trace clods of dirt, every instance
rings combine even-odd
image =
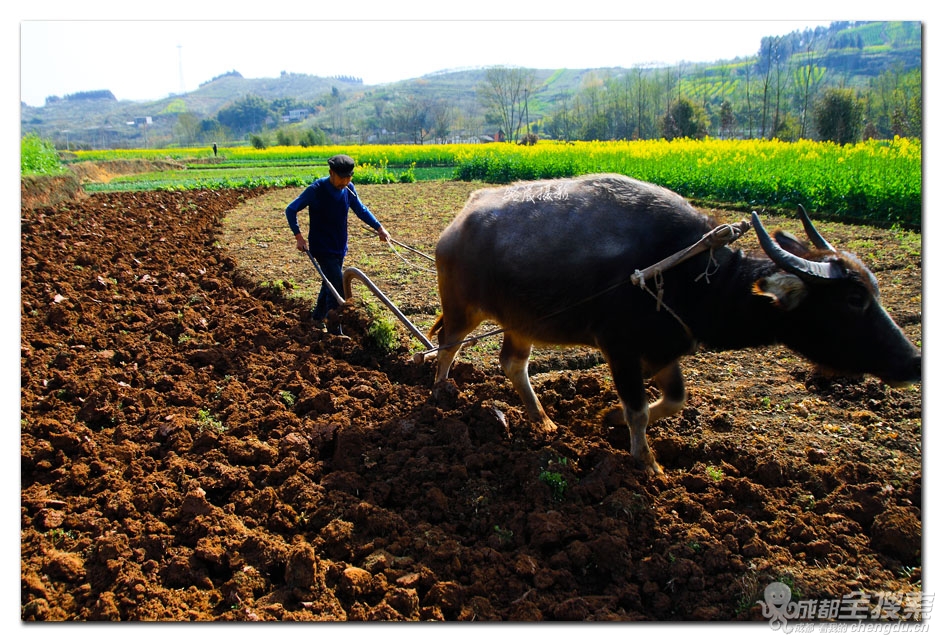
[[[819,378],[810,366],[783,349],[699,354],[686,361],[690,399],[685,411],[651,428],[650,442],[668,475],[651,478],[635,466],[624,434],[604,422],[616,398],[605,367],[547,371],[533,378],[542,401],[561,429],[551,437],[532,431],[508,382],[496,372],[465,360],[456,366],[454,380],[433,387],[433,363],[415,365],[405,347],[385,354],[362,339],[368,320],[360,304],[343,313],[347,340],[314,329],[308,307],[241,276],[236,259],[217,244],[224,214],[262,191],[99,194],[66,204],[22,210],[21,389],[21,616],[31,620],[764,620],[759,602],[768,583],[784,580],[803,599],[836,599],[851,591],[919,593],[922,515],[920,386],[896,391],[871,380]],[[902,295],[888,303],[907,318],[904,331],[919,340],[920,310]],[[887,276],[920,295],[918,266]]]

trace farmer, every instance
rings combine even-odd
[[[390,236],[378,220],[361,201],[352,182],[355,161],[349,156],[340,154],[328,159],[329,176],[317,179],[286,207],[285,212],[289,227],[294,234],[298,251],[305,252],[309,250],[322,269],[326,277],[338,292],[342,292],[342,275],[344,259],[348,251],[348,212],[350,208],[364,222],[375,230],[382,241],[389,241]],[[324,282],[321,288],[312,316],[316,326],[323,328],[328,312],[340,306]],[[305,207],[309,207],[309,237],[305,240],[298,223],[298,212]],[[338,325],[330,329],[333,334],[342,335],[342,328]]]

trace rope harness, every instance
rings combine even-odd
[[[714,257],[714,249],[732,243],[751,228],[751,224],[745,219],[737,223],[720,225],[708,232],[696,243],[643,270],[637,269],[630,278],[633,284],[648,292],[656,301],[656,312],[664,309],[681,325],[688,335],[692,337],[691,330],[675,311],[663,302],[664,286],[663,271],[675,266],[708,249],[709,255],[705,270],[695,278],[695,283],[703,278],[710,285],[710,277],[718,271],[719,264]],[[652,277],[656,292],[647,286],[646,279]]]
[[[424,267],[416,264],[410,261],[395,248],[395,245],[400,246],[434,263],[434,258],[414,248],[390,238],[387,243],[391,249],[402,262],[411,267],[418,270],[431,273],[436,273],[436,270]]]
[[[664,302],[664,283],[663,272],[707,250],[709,254],[704,271],[695,278],[695,283],[704,278],[707,284],[720,266],[714,256],[714,249],[733,243],[751,228],[751,223],[745,219],[737,223],[720,225],[706,233],[694,244],[643,270],[638,269],[628,278],[633,284],[648,292],[656,300],[656,311],[665,310],[679,323],[691,338],[692,332],[688,326],[673,309]],[[456,342],[436,347],[420,353],[422,357],[444,348],[451,348],[458,345],[475,344],[481,339],[502,333],[506,330],[501,328]],[[542,317],[540,321],[546,320],[603,295],[625,284],[625,280],[608,287],[575,303]],[[433,262],[433,258],[413,248],[391,239],[388,244],[392,249],[406,264],[425,271],[432,272],[432,270],[414,265],[407,260],[392,246],[392,242]],[[655,291],[646,285],[648,279],[652,280]]]

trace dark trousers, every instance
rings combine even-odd
[[[342,275],[344,258],[340,256],[315,256],[316,260],[327,279],[342,296],[343,294]],[[338,303],[325,283],[321,287],[312,315],[315,321],[321,321],[325,319],[329,311],[339,307]]]

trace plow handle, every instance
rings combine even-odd
[[[345,300],[328,279],[322,270],[322,269],[308,248],[305,253],[307,254],[324,283],[328,288],[340,306],[345,304]]]

